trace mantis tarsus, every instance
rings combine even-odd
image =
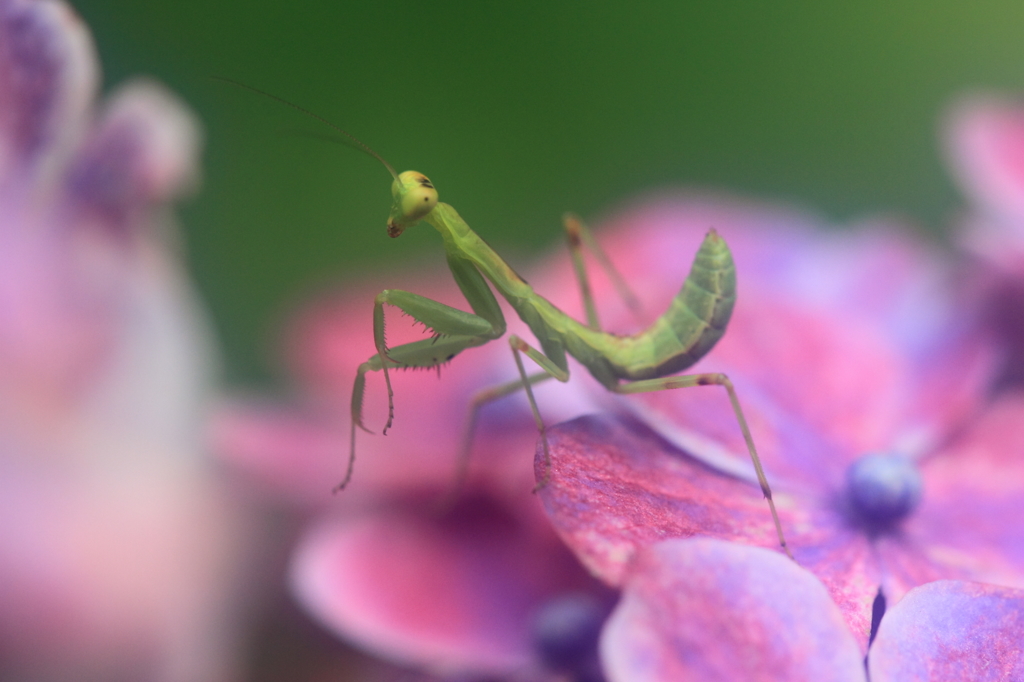
[[[392,193],[394,201],[387,225],[388,236],[395,238],[422,220],[441,234],[449,270],[473,312],[469,313],[404,290],[384,290],[375,297],[373,312],[375,354],[358,368],[352,392],[350,455],[345,475],[334,491],[344,489],[353,475],[357,426],[369,432],[361,421],[366,372],[383,371],[388,394],[389,412],[383,433],[390,429],[394,416],[390,368],[433,368],[454,358],[461,351],[496,340],[505,334],[507,325],[491,286],[507,301],[539,341],[540,351],[515,334],[508,338],[520,379],[479,393],[473,401],[460,462],[460,475],[464,470],[477,409],[489,401],[524,388],[541,437],[546,472],[550,468],[550,454],[545,430],[531,385],[553,377],[564,383],[569,380],[568,354],[575,358],[609,391],[624,394],[717,384],[727,391],[764,496],[768,502],[782,549],[791,557],[772,495],[733,385],[725,374],[716,373],[670,376],[697,363],[724,334],[736,299],[736,274],[732,256],[724,240],[711,228],[697,252],[691,270],[668,310],[644,331],[629,337],[614,335],[600,330],[582,258],[584,244],[595,253],[629,303],[632,296],[584,224],[569,215],[565,221],[573,262],[583,295],[588,321],[586,325],[568,316],[536,292],[446,204],[439,202],[436,189],[424,174],[414,171],[396,172],[391,165],[356,138],[322,118],[276,96],[242,85],[297,109],[331,126],[367,153],[378,159],[393,176]],[[385,339],[384,305],[395,306],[430,330],[434,337],[388,348]],[[530,358],[543,371],[528,376],[522,356]],[[546,484],[546,473],[537,486]]]

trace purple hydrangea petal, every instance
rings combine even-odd
[[[923,463],[924,492],[921,507],[906,521],[904,535],[879,541],[878,548],[889,575],[888,597],[898,599],[902,592],[926,581],[947,578],[974,580],[1024,588],[1024,458],[1024,396],[1008,394],[977,419],[967,431],[948,447]]]
[[[601,644],[602,660],[610,682],[640,682],[683,679],[772,681],[789,680],[864,682],[863,654],[824,586],[810,574],[779,553],[711,539],[667,540],[639,552],[627,572],[622,599],[604,629]]]
[[[88,120],[87,113],[98,88],[99,68],[94,46],[86,27],[68,5],[54,0],[0,0],[0,184],[4,183],[16,168],[37,167],[46,158],[58,163],[78,138]]]
[[[331,630],[390,660],[438,669],[500,673],[527,665],[533,660],[533,624],[540,607],[555,595],[592,586],[592,580],[552,534],[522,524],[511,511],[499,507],[491,498],[466,498],[442,518],[427,505],[404,508],[396,504],[380,513],[321,521],[304,535],[293,558],[291,581],[293,591],[305,608]]]
[[[77,154],[66,177],[66,192],[69,210],[78,221],[104,228],[115,235],[121,235],[144,219],[152,205],[169,201],[195,184],[198,172],[199,127],[190,112],[166,89],[152,81],[136,81],[120,88],[110,100],[96,130]]]
[[[964,680],[975,682],[1008,682],[1024,679],[1024,592],[994,585],[956,581],[937,581],[915,588],[884,615],[869,657],[870,676],[873,682],[958,682]]]
[[[597,577],[612,585],[621,585],[628,565],[637,552],[665,539],[702,535],[775,549],[779,544],[768,506],[756,485],[724,475],[676,449],[643,425],[608,416],[587,416],[549,429],[552,465],[547,484],[538,492],[558,534]],[[861,645],[866,649],[870,627],[871,604],[882,581],[866,536],[847,526],[823,499],[815,506],[812,492],[790,495],[777,490],[774,496],[788,542],[801,565],[811,570],[825,583]],[[539,447],[536,462],[538,481],[545,478],[542,451]]]

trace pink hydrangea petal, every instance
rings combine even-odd
[[[523,527],[513,515],[482,498],[466,499],[442,519],[423,509],[393,507],[379,514],[322,521],[301,539],[290,574],[293,590],[303,606],[331,630],[384,657],[401,662],[439,669],[501,672],[521,667],[531,662],[530,625],[538,607],[556,593],[589,585],[589,579],[549,530]]]
[[[155,85],[130,85],[114,98],[100,128],[80,147],[84,129],[91,123],[90,110],[98,76],[93,46],[86,27],[66,4],[52,0],[4,0],[0,5],[0,88],[7,97],[0,97],[0,178],[5,164],[18,172],[0,190],[0,356],[3,364],[0,392],[18,396],[20,414],[11,421],[26,421],[73,405],[93,384],[114,355],[148,350],[115,346],[118,335],[134,335],[142,326],[162,324],[166,308],[193,302],[151,233],[136,241],[137,249],[125,251],[123,215],[113,219],[110,213],[124,213],[128,202],[135,227],[151,225],[154,205],[174,196],[168,185],[180,185],[196,166],[195,124],[183,106]],[[191,309],[189,323],[204,324]],[[73,179],[71,198],[66,191],[69,172]],[[65,164],[77,163],[71,172]]]
[[[1017,279],[1024,270],[1024,230],[1021,229],[1019,219],[998,217],[994,218],[981,214],[970,214],[961,221],[960,232],[956,235],[958,244],[964,251],[977,257],[980,266],[971,271],[974,280],[973,284],[982,288],[995,289],[997,294],[1004,293],[1017,297],[1019,293],[1014,289],[1004,292],[997,291],[999,287],[1009,284],[1006,279]]]
[[[581,417],[548,430],[551,458],[550,473],[545,471],[542,448],[537,448],[537,478],[548,482],[538,492],[557,531],[594,574],[613,585],[620,585],[627,565],[636,551],[665,537],[687,537],[698,533],[771,547],[779,544],[767,505],[756,486],[717,473],[679,451],[673,451],[658,435],[642,426],[605,415]],[[794,515],[789,500],[782,495],[778,501],[787,527],[792,525]]]
[[[994,94],[981,94],[967,97],[955,105],[947,116],[944,128],[944,139],[947,158],[952,171],[976,209],[964,222],[959,239],[965,249],[979,256],[998,275],[1016,277],[1024,270],[1024,232],[1021,228],[1021,221],[1024,217],[1024,164],[1021,160],[1024,149],[1024,106],[1021,101]],[[983,280],[991,280],[993,272],[981,269],[976,275]]]
[[[933,343],[935,330],[946,327],[946,319],[959,311],[948,300],[947,266],[935,248],[912,236],[905,226],[879,222],[855,225],[843,231],[823,232],[821,221],[795,211],[736,199],[681,195],[653,196],[618,213],[602,225],[598,237],[632,288],[637,289],[649,318],[665,310],[679,288],[703,236],[713,226],[727,241],[737,263],[739,302],[752,293],[769,291],[798,307],[819,313],[841,310],[859,319],[866,317],[898,345],[914,348],[924,342]],[[567,256],[554,259],[536,279],[538,291],[574,316],[581,315],[580,297]],[[606,326],[618,332],[632,332],[639,328],[600,269],[592,266],[592,282]]]
[[[1024,592],[992,585],[955,581],[938,581],[915,588],[885,614],[869,657],[870,676],[873,682],[951,682],[965,680],[976,682],[1008,682],[1024,678]]]
[[[966,193],[985,213],[1024,218],[1024,106],[1021,102],[994,95],[976,95],[962,100],[953,107],[947,117],[945,128],[945,145],[951,168]]]
[[[272,405],[236,402],[220,406],[211,420],[209,439],[211,449],[219,456],[259,482],[264,489],[286,500],[307,504],[326,504],[332,502],[331,489],[344,473],[345,438],[338,428],[305,413]]]
[[[65,234],[56,235],[49,225],[6,211],[11,207],[0,202],[0,220],[6,227],[0,233],[0,366],[0,392],[18,396],[18,403],[44,412],[59,409],[91,382],[113,348],[120,301],[126,290],[122,279],[115,290],[110,285],[114,268],[104,268],[103,282],[90,281],[92,273],[82,273],[84,254],[72,245]]]
[[[45,171],[44,159],[51,164],[59,164],[78,138],[88,120],[87,113],[98,88],[99,74],[95,49],[87,28],[67,4],[54,0],[1,0],[0,5],[0,186],[6,183],[15,169]]]
[[[885,344],[895,348],[900,371],[906,374],[897,385],[901,398],[896,407],[890,446],[915,455],[931,450],[980,407],[996,370],[997,352],[980,321],[982,304],[977,290],[964,286],[954,273],[948,258],[898,225],[868,223],[849,232],[818,239],[810,255],[789,269],[795,285],[789,292],[793,299],[814,308],[850,313],[850,319],[840,316],[839,321],[852,321],[850,333],[860,335],[866,327],[880,332]],[[874,446],[870,443],[857,446],[864,451]],[[879,393],[873,393],[871,403],[879,402]]]
[[[552,462],[549,482],[538,492],[556,531],[594,575],[612,585],[621,585],[628,565],[637,552],[666,538],[707,536],[775,549],[779,543],[768,507],[757,486],[722,474],[674,448],[644,426],[608,416],[591,416],[564,423],[549,430]],[[813,572],[825,583],[862,647],[866,649],[870,626],[871,606],[882,580],[865,535],[847,527],[826,500],[816,500],[814,493],[789,494],[773,491],[787,540],[799,563]],[[543,453],[538,447],[537,466],[538,481],[544,477]]]
[[[779,478],[812,486],[838,483],[848,464],[866,449],[879,449],[890,442],[897,430],[905,396],[906,371],[879,337],[866,328],[851,334],[855,326],[816,316],[794,307],[788,308],[775,299],[748,295],[736,312],[725,337],[707,358],[687,372],[722,371],[732,378],[766,467]],[[657,392],[629,398],[643,407],[633,409],[641,417],[653,412],[663,421],[700,433],[725,447],[739,461],[747,459],[745,444],[725,392],[718,387]],[[822,451],[829,451],[829,458],[820,457]]]
[[[602,633],[601,651],[605,670],[611,682],[637,682],[691,679],[771,681],[797,680],[865,682],[861,651],[823,585],[810,574],[779,553],[710,539],[668,540],[645,549],[637,555],[629,569],[621,600]]]
[[[327,410],[238,401],[221,406],[212,419],[209,438],[214,452],[255,480],[270,494],[293,503],[315,506],[351,506],[384,496],[425,495],[440,497],[455,485],[457,461],[465,402],[454,401],[447,411],[423,393],[422,405],[413,406],[386,436],[357,432],[357,454],[352,481],[338,496],[330,493],[344,476],[350,452],[349,430],[347,410],[342,419]],[[500,497],[527,495],[534,485],[530,455],[536,442],[536,427],[528,414],[486,409],[479,422],[471,454],[468,484],[472,487],[484,486]],[[412,410],[428,411],[429,420]]]
[[[1024,450],[1024,396],[1007,395],[980,416],[958,440],[923,463],[924,492],[920,508],[906,521],[904,537],[880,541],[879,550],[889,575],[887,597],[897,599],[908,589],[924,582],[941,578],[967,579],[1024,588],[1024,460],[1019,456]]]
[[[794,540],[790,541],[799,565],[813,573],[826,587],[833,601],[840,610],[854,638],[858,643],[862,651],[866,652],[869,643],[872,617],[872,607],[884,577],[877,558],[869,541],[862,532],[850,528],[839,519],[819,516],[814,533],[808,532],[804,537],[798,532],[792,533]]]

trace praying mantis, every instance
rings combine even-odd
[[[478,408],[487,402],[524,389],[540,435],[545,473],[537,487],[545,485],[551,460],[546,430],[533,391],[533,384],[553,378],[566,383],[570,377],[567,355],[574,357],[605,389],[621,395],[699,386],[720,385],[727,392],[763,494],[768,503],[781,548],[791,557],[772,494],[733,384],[724,373],[677,374],[704,357],[724,334],[736,300],[736,269],[727,243],[711,228],[696,253],[691,270],[668,310],[645,330],[632,336],[613,335],[600,328],[581,251],[585,246],[594,252],[632,308],[636,302],[585,224],[571,215],[564,220],[574,268],[585,304],[587,325],[575,320],[532,289],[449,205],[439,201],[436,188],[426,175],[416,171],[397,172],[387,161],[353,136],[328,121],[288,101],[233,81],[227,81],[284,103],[334,128],[361,150],[379,160],[391,174],[393,203],[387,225],[387,234],[394,239],[422,221],[439,232],[451,274],[473,312],[466,312],[408,291],[387,289],[376,295],[373,306],[373,333],[376,352],[358,367],[351,399],[350,455],[344,478],[333,490],[340,491],[351,481],[354,467],[357,427],[369,432],[362,422],[362,406],[367,372],[383,372],[388,395],[388,413],[384,435],[394,422],[394,406],[390,370],[404,368],[434,368],[451,360],[462,351],[502,338],[508,328],[492,286],[529,328],[541,346],[539,350],[514,333],[508,340],[520,378],[478,393],[472,401],[460,463],[460,478],[464,473]],[[395,306],[431,331],[433,337],[388,348],[385,338],[385,306]],[[524,354],[542,370],[528,375],[523,359]]]

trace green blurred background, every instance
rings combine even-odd
[[[966,89],[1020,89],[1024,84],[1024,4],[1017,0],[919,2],[874,0],[851,3],[802,1],[636,2],[326,2],[77,0],[76,6],[95,32],[109,87],[136,73],[153,74],[187,99],[205,121],[207,138],[203,192],[181,209],[193,272],[211,309],[226,352],[230,381],[252,385],[273,380],[273,335],[289,305],[318,284],[426,255],[441,260],[433,231],[417,229],[394,241],[385,237],[390,178],[371,158],[293,132],[329,132],[285,106],[209,80],[211,74],[237,79],[303,105],[353,132],[399,168],[424,171],[474,228],[516,263],[560,239],[560,214],[568,208],[594,218],[639,192],[670,185],[710,186],[805,205],[836,221],[882,210],[906,215],[939,234],[959,201],[943,169],[935,134],[939,113],[955,94]]]

